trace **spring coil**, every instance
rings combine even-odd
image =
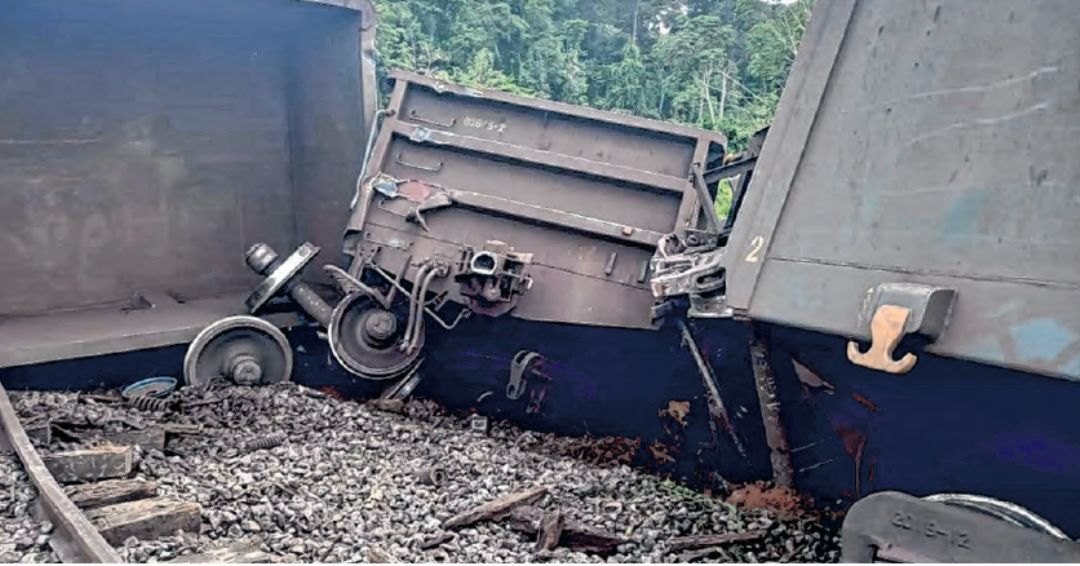
[[[274,448],[281,445],[287,440],[287,436],[283,433],[270,434],[270,435],[247,442],[246,447],[247,451],[253,451]]]
[[[158,411],[166,411],[170,409],[171,403],[167,400],[143,395],[129,398],[128,404],[140,410],[153,412]]]

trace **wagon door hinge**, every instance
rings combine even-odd
[[[860,315],[860,327],[868,325],[871,338],[870,347],[863,353],[856,341],[849,341],[847,351],[848,360],[857,365],[894,374],[908,373],[917,363],[917,355],[909,352],[899,359],[894,359],[894,352],[905,335],[916,334],[935,342],[944,331],[956,297],[956,291],[952,289],[912,283],[886,283],[870,289]]]

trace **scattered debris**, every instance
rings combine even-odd
[[[181,409],[166,413],[145,413],[121,403],[80,403],[75,393],[17,392],[11,398],[24,421],[50,416],[79,424],[80,439],[71,440],[56,434],[42,454],[92,448],[105,433],[157,428],[166,431],[166,451],[133,449],[140,462],[132,478],[158,484],[157,495],[197,502],[203,509],[198,532],[170,533],[154,540],[127,539],[116,549],[128,562],[173,561],[246,540],[277,562],[366,562],[373,546],[395,562],[526,562],[544,559],[560,562],[669,562],[678,558],[664,543],[672,538],[713,532],[769,531],[761,543],[730,545],[721,557],[732,560],[819,562],[839,559],[835,527],[808,514],[785,520],[772,510],[733,506],[624,464],[642,448],[640,439],[612,437],[568,437],[523,430],[492,418],[486,435],[468,434],[471,424],[430,401],[413,399],[403,406],[404,414],[385,413],[366,403],[350,402],[290,382],[255,388],[216,385],[206,390],[183,388],[172,394]],[[25,554],[14,550],[13,541],[32,544],[40,529],[28,516],[33,487],[19,492],[15,503],[4,500],[12,483],[0,472],[0,529],[12,534],[12,546],[0,535],[0,557]],[[541,503],[514,507],[497,521],[480,521],[448,532],[443,522],[494,499],[540,485],[551,487]],[[557,547],[550,551],[535,551],[544,509],[561,509],[564,519]],[[287,434],[287,448],[243,453],[243,444],[255,435]],[[416,479],[416,470],[437,463],[448,479],[436,491]],[[47,546],[27,549],[29,560],[56,560]],[[3,513],[14,506],[26,515],[23,524]]]
[[[564,526],[564,517],[561,511],[558,509],[544,513],[540,523],[537,541],[537,551],[551,551],[558,545]]]
[[[791,518],[802,516],[810,507],[810,501],[790,488],[781,486],[768,486],[762,481],[743,485],[733,490],[725,500],[730,504],[747,509],[763,509],[775,512],[782,517]]]
[[[426,485],[430,485],[438,487],[445,483],[447,476],[446,472],[437,466],[430,467],[422,468],[416,472],[416,476],[419,482]]]
[[[561,526],[560,544],[574,550],[607,556],[614,553],[619,545],[630,542],[626,539],[582,524],[571,519],[566,519]],[[515,508],[505,521],[511,529],[531,535],[535,535],[541,531],[544,511],[537,507],[528,505]]]
[[[245,442],[244,447],[245,451],[250,452],[260,450],[272,449],[285,443],[288,438],[286,434],[282,433],[275,433],[264,436]]]
[[[544,486],[538,486],[526,490],[506,495],[457,515],[444,522],[444,528],[461,528],[481,521],[497,519],[501,517],[518,506],[532,503],[548,493],[548,488]]]
[[[416,546],[421,550],[427,550],[435,548],[455,539],[455,534],[448,532],[444,532],[426,538]]]
[[[477,414],[473,414],[469,420],[469,426],[471,431],[481,434],[487,434],[489,427],[489,423],[487,417]]]
[[[128,404],[140,410],[151,412],[163,412],[171,409],[172,404],[169,400],[146,395],[139,395],[127,399]]]

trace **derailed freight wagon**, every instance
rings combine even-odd
[[[656,289],[659,296],[687,304],[691,318],[735,316],[768,322],[796,486],[814,493],[854,499],[879,490],[900,490],[921,496],[942,492],[965,492],[1023,504],[1076,537],[1080,443],[1075,407],[1080,396],[1080,170],[1076,132],[1080,121],[1080,5],[1066,1],[890,2],[866,0],[819,0],[726,246],[703,249],[686,246],[663,282],[684,283]],[[925,531],[925,516],[909,522],[903,504],[892,502],[899,521],[884,508],[864,527],[900,534]],[[929,529],[921,549],[947,539],[923,559],[969,559],[977,555]],[[978,548],[1003,561],[1026,542],[1003,547],[983,541]],[[722,288],[694,289],[695,279],[723,277]],[[709,334],[727,332],[719,320]]]

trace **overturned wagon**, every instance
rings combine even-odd
[[[356,302],[355,312],[341,314],[366,320],[359,338],[332,325],[331,346],[344,366],[362,377],[393,377],[420,355],[425,316],[448,330],[469,313],[489,317],[507,316],[530,321],[635,329],[652,329],[649,262],[665,234],[701,223],[701,198],[711,207],[710,195],[695,188],[692,170],[722,161],[726,142],[720,134],[556,103],[450,85],[416,75],[399,73],[374,149],[359,182],[354,209],[345,229],[345,253],[352,257],[350,275],[387,290],[380,294],[367,285],[347,302]],[[385,335],[391,326],[401,332]],[[397,309],[395,302],[414,307]]]

